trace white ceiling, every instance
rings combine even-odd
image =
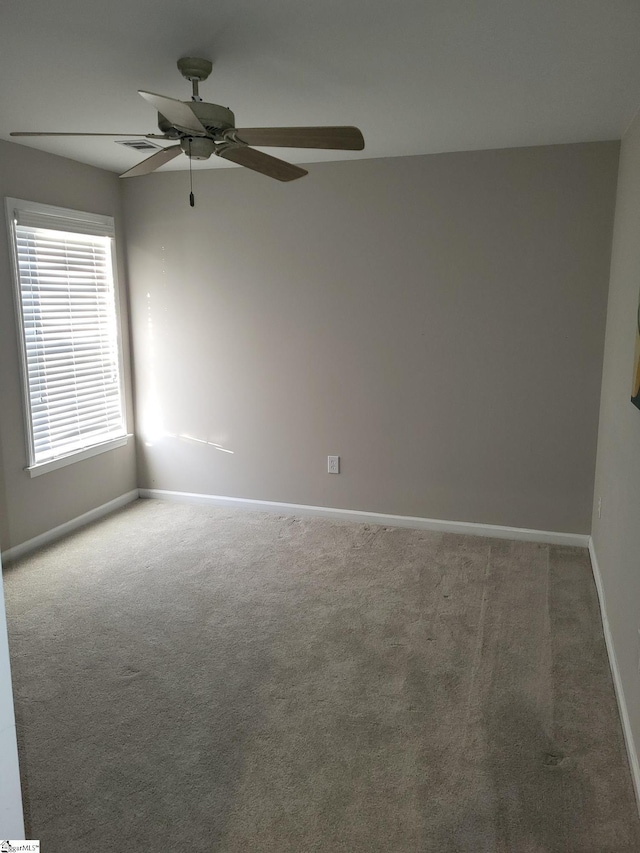
[[[136,92],[139,88],[187,100],[191,90],[174,65],[179,57],[193,55],[213,60],[213,75],[200,87],[203,98],[232,108],[239,126],[354,124],[362,128],[367,146],[362,153],[269,150],[296,163],[620,138],[640,103],[640,0],[313,0],[5,0],[0,3],[0,138],[9,139],[10,130],[155,132],[155,114]],[[24,143],[111,170],[124,171],[145,156],[115,144],[112,139],[42,139]],[[234,167],[213,156],[203,167]],[[182,156],[165,168],[187,168],[188,160]]]

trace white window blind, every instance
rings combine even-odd
[[[30,466],[37,466],[126,435],[123,415],[117,310],[112,263],[112,221],[105,217],[52,214],[19,209],[14,211],[13,227],[25,374],[28,417],[30,432]]]

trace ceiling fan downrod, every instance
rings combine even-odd
[[[193,57],[183,57],[177,61],[177,66],[182,76],[192,83],[192,101],[197,102],[202,102],[202,98],[199,95],[199,82],[207,79],[211,72],[212,68],[212,64],[209,60]]]

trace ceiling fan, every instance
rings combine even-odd
[[[255,149],[250,146],[359,150],[364,149],[364,139],[360,130],[350,126],[235,128],[235,115],[230,109],[203,101],[198,92],[199,82],[206,80],[212,70],[212,63],[206,59],[187,57],[179,60],[177,64],[182,75],[192,83],[192,98],[186,102],[140,90],[139,94],[158,111],[159,134],[62,133],[58,132],[12,132],[10,136],[130,136],[174,141],[178,144],[161,149],[120,176],[124,178],[148,174],[183,153],[193,160],[206,160],[213,154],[280,181],[291,181],[309,173],[304,169]]]

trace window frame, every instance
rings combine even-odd
[[[15,316],[18,344],[21,378],[23,421],[28,462],[24,469],[32,478],[125,445],[131,436],[128,431],[125,376],[123,350],[123,334],[116,252],[115,223],[114,217],[13,198],[5,197],[5,205],[11,260]],[[91,232],[109,238],[110,242],[115,317],[117,358],[119,381],[120,405],[123,433],[105,441],[98,442],[42,462],[35,462],[33,427],[25,331],[24,327],[16,229],[18,211],[52,218],[51,227],[55,231],[55,219],[77,220],[79,224],[83,223],[91,228]],[[69,233],[85,233],[79,228],[78,232],[69,231]]]

